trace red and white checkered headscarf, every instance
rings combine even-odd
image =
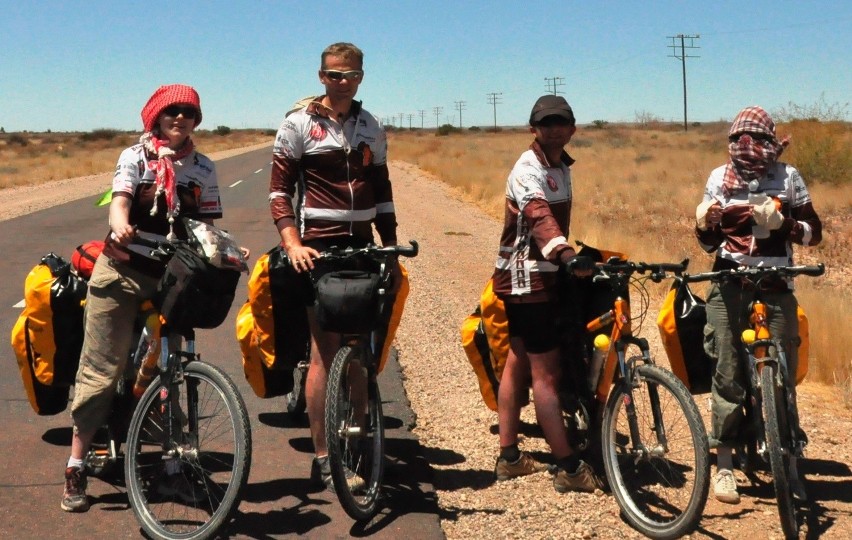
[[[760,107],[752,106],[742,110],[734,120],[729,132],[729,150],[730,158],[727,165],[723,182],[723,194],[728,196],[741,190],[746,189],[749,181],[762,178],[770,166],[775,163],[789,143],[789,136],[780,141],[776,139],[775,125],[768,113]],[[767,136],[768,140],[756,139],[751,134]]]

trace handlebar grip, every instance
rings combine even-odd
[[[807,266],[802,267],[802,269],[800,273],[805,275],[812,276],[822,276],[825,272],[825,267],[824,263],[818,263],[817,265]]]
[[[396,253],[403,256],[412,258],[417,256],[419,252],[419,243],[415,240],[409,240],[410,246],[396,246]]]

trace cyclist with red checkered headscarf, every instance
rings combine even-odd
[[[822,226],[799,170],[779,160],[790,139],[777,139],[774,121],[764,109],[754,106],[743,109],[734,120],[729,132],[729,162],[712,171],[706,185],[703,199],[696,211],[696,235],[702,248],[716,255],[713,270],[750,266],[784,266],[793,264],[793,243],[805,246],[817,245],[822,239]],[[732,282],[710,287],[707,299],[707,325],[705,331],[705,350],[718,361],[712,384],[712,425],[710,443],[717,453],[717,473],[714,480],[714,496],[722,502],[737,504],[740,499],[732,469],[732,448],[741,444],[747,382],[738,357],[739,337],[745,323],[740,316],[754,297],[754,292]],[[772,335],[780,337],[785,344],[788,372],[797,373],[799,335],[796,300],[791,282],[782,281],[766,285],[771,290],[761,290],[761,297],[769,307],[769,324]],[[800,484],[795,486],[800,496],[805,496]]]
[[[152,240],[171,238],[187,238],[187,232],[178,217],[188,217],[209,223],[222,216],[216,172],[213,161],[195,150],[191,135],[202,119],[199,94],[192,87],[180,84],[159,86],[141,110],[144,131],[139,143],[124,150],[120,155],[114,175],[109,213],[109,230],[102,253],[96,260],[90,280],[85,315],[85,333],[71,411],[73,426],[71,453],[65,472],[65,485],[61,508],[70,512],[85,512],[89,506],[86,490],[87,479],[83,462],[96,431],[104,422],[111,407],[118,380],[124,373],[133,334],[133,326],[142,302],[152,297],[165,267],[164,263],[150,257],[150,250],[134,242],[138,234]],[[165,475],[175,480],[183,474]],[[181,486],[172,485],[174,493]]]

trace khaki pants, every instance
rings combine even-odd
[[[718,360],[712,382],[712,427],[709,439],[712,449],[719,446],[734,447],[744,442],[741,427],[748,382],[744,359],[740,359],[741,333],[748,325],[748,307],[754,298],[754,291],[733,283],[725,283],[720,286],[715,284],[709,290],[706,304],[707,322],[705,329],[705,348],[709,355]],[[798,333],[797,300],[791,292],[771,293],[763,292],[761,298],[768,308],[768,326],[773,337],[780,338],[786,352],[787,366],[787,382],[794,386],[798,359]]]
[[[71,410],[74,429],[86,433],[91,433],[104,423],[110,410],[119,379],[123,376],[129,356],[134,325],[143,301],[152,297],[159,280],[117,263],[102,255],[96,261],[90,280],[85,310],[84,339]]]

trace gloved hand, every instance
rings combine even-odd
[[[756,225],[765,227],[768,230],[775,230],[780,228],[784,221],[784,217],[780,210],[780,201],[774,198],[767,197],[765,202],[753,206],[753,217]]]
[[[595,260],[587,256],[579,256],[572,248],[563,250],[560,254],[560,262],[563,264],[577,276],[584,277],[591,275],[595,267]]]
[[[711,200],[700,203],[696,209],[696,225],[698,229],[704,231],[719,223],[721,219],[721,205],[716,201]]]

